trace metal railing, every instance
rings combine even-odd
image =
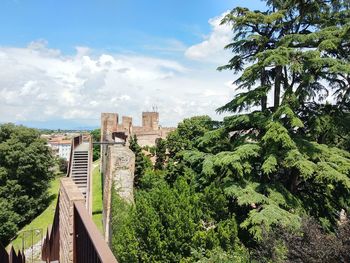
[[[72,220],[73,230],[72,243],[73,259],[73,263],[117,263],[117,261],[101,234],[92,220],[91,216],[85,206],[85,202],[82,199],[78,200],[72,200],[73,208],[73,216]],[[60,216],[65,215],[59,209],[62,196],[59,194],[52,227],[47,231],[42,250],[42,260],[46,262],[59,261],[60,255],[64,251],[60,251],[60,243],[68,241],[66,240],[61,240],[60,231]],[[16,261],[11,261],[8,263],[23,263]],[[72,189],[66,187],[66,191],[71,191]],[[71,220],[67,218],[67,224]]]
[[[88,168],[87,187],[87,199],[86,206],[90,215],[92,215],[92,172],[93,166],[92,168],[93,158],[93,151],[92,136],[90,136],[88,137],[89,147],[89,153]]]
[[[8,253],[4,247],[0,244],[0,262],[3,263],[25,263],[25,255],[20,251],[19,250],[17,254],[12,246],[11,251]]]
[[[42,250],[42,259],[47,262],[49,262],[59,260],[59,241],[60,237],[59,228],[59,200],[60,196],[58,196],[58,200],[56,206],[53,222],[53,225],[47,231],[46,236],[43,243]]]
[[[96,226],[91,219],[83,203],[81,202],[74,202],[74,263],[118,263]]]
[[[93,221],[85,207],[84,202],[80,201],[73,201],[74,208],[74,212],[73,216],[74,220],[73,229],[74,236],[73,249],[73,263],[118,263]],[[60,249],[59,216],[59,203],[57,203],[53,225],[51,230],[48,229],[43,245],[42,252],[42,260],[46,262],[59,261]],[[8,263],[23,263],[26,261],[11,261]],[[9,262],[7,261],[1,261],[1,248],[0,250],[0,262]]]
[[[71,147],[69,161],[67,171],[67,175],[66,175],[68,178],[71,173],[71,171],[73,156],[74,150],[81,144],[83,140],[82,135],[80,135],[75,137],[74,137],[71,143]]]

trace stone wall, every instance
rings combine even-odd
[[[101,113],[101,141],[106,141],[110,140],[111,134],[114,132],[122,132],[126,134],[129,138],[135,134],[138,139],[138,141],[141,146],[154,146],[156,138],[161,138],[165,139],[169,132],[175,129],[170,127],[161,127],[159,124],[159,112],[142,112],[142,126],[134,126],[131,117],[123,116],[121,125],[118,122],[118,113]],[[103,146],[101,146],[101,151],[102,150]]]
[[[146,146],[154,146],[157,138],[158,139],[159,138],[166,139],[167,135],[172,131],[176,129],[174,128],[166,128],[160,127],[159,130],[155,131],[152,131],[146,130],[142,127],[136,127],[138,126],[134,127],[133,128],[133,134],[135,134],[137,138],[138,142],[138,143],[141,147]]]
[[[59,245],[60,247],[60,263],[73,263],[73,248],[74,236],[73,238],[74,230],[74,212],[73,201],[81,201],[85,206],[85,201],[84,197],[81,192],[71,178],[67,177],[61,179],[60,185],[59,208],[60,213],[59,220],[59,225],[60,241]]]
[[[127,116],[123,116],[122,119],[122,123],[121,125],[123,130],[130,132],[133,132],[131,131],[132,127],[132,118]]]
[[[118,121],[118,114],[116,113],[101,113],[101,141],[105,141],[108,140],[109,137],[111,137],[113,131],[117,131]]]
[[[157,112],[142,112],[142,127],[146,129],[147,130],[149,129],[155,131],[159,130],[159,113]]]
[[[130,203],[134,201],[133,188],[134,177],[135,161],[135,156],[133,152],[127,147],[120,145],[109,145],[107,148],[107,152],[105,160],[106,164],[104,166],[106,167],[103,178],[103,220],[105,241],[110,244],[111,238],[111,223],[110,225],[111,217],[111,201],[112,186],[113,186],[118,195],[126,201]]]

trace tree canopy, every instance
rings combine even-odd
[[[232,113],[220,122],[216,122],[204,115],[183,120],[167,139],[168,160],[163,170],[147,173],[142,179],[142,187],[136,191],[135,205],[129,214],[131,224],[124,228],[132,237],[135,258],[131,262],[264,262],[290,262],[294,258],[302,262],[327,262],[345,262],[349,258],[347,230],[349,223],[347,216],[343,228],[339,226],[341,213],[348,215],[350,211],[350,181],[349,124],[350,65],[349,56],[350,38],[350,2],[346,0],[329,1],[319,0],[310,1],[300,0],[267,0],[265,11],[237,7],[224,17],[221,23],[232,25],[233,41],[225,47],[233,52],[233,56],[227,64],[217,68],[221,70],[231,70],[237,77],[234,83],[239,91],[231,100],[216,111]],[[126,246],[119,246],[116,250],[117,255],[129,254]],[[320,247],[316,249],[312,239],[316,239]],[[255,258],[261,248],[266,252]],[[282,228],[286,235],[277,235]],[[126,258],[120,257],[121,262],[128,262]]]
[[[4,124],[0,126],[0,205],[1,209],[0,214],[0,242],[5,245],[14,237],[20,227],[27,223],[46,207],[49,199],[48,190],[49,183],[53,176],[51,169],[53,162],[53,158],[49,149],[44,140],[40,139],[40,133],[36,130],[11,124]]]

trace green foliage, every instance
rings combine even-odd
[[[135,223],[133,220],[134,219],[135,209],[132,205],[127,203],[122,199],[121,199],[112,186],[112,196],[111,201],[112,205],[111,209],[111,213],[112,239],[111,245],[113,253],[117,256],[119,262],[131,262],[129,263],[138,262],[139,254],[138,246],[139,246],[136,234],[133,227]]]
[[[247,218],[241,225],[242,228],[245,229],[249,227],[249,232],[258,240],[262,239],[262,227],[265,227],[268,232],[272,226],[282,226],[289,227],[293,229],[297,229],[300,225],[300,217],[289,212],[285,210],[274,204],[268,204],[266,205],[262,205],[260,211],[254,209],[250,211]]]
[[[245,251],[257,249],[267,236],[281,229],[290,235],[296,235],[304,227],[301,219],[306,215],[314,217],[327,231],[336,233],[339,211],[350,212],[350,166],[349,141],[350,51],[350,14],[348,1],[269,1],[265,11],[252,11],[246,8],[237,7],[223,19],[222,23],[233,27],[233,40],[226,48],[233,51],[234,57],[218,70],[233,70],[238,76],[235,82],[240,92],[230,102],[219,108],[219,112],[246,112],[241,114],[225,117],[223,122],[214,122],[207,116],[192,117],[181,122],[167,138],[169,159],[162,171],[149,171],[140,179],[141,183],[136,193],[135,212],[129,213],[134,217],[130,232],[138,242],[138,260],[144,262],[246,262],[251,260]],[[260,262],[290,262],[291,249],[302,259],[303,250],[289,245],[278,236],[273,236]],[[273,94],[273,105],[268,105],[267,94]],[[335,104],[323,103],[324,98],[332,98]],[[303,240],[310,243],[302,246],[307,247],[313,243],[309,240]],[[320,259],[319,255],[314,256],[309,250],[314,259]],[[293,242],[304,239],[299,236]]]
[[[50,203],[44,211],[43,211],[26,225],[17,231],[17,235],[16,238],[11,240],[10,246],[13,246],[15,250],[21,250],[23,245],[24,245],[24,249],[30,248],[32,242],[35,244],[41,240],[41,235],[34,235],[32,240],[32,235],[24,235],[19,232],[29,231],[33,229],[43,229],[44,233],[52,224],[54,217],[55,210],[57,203],[61,177],[56,176],[50,183],[49,193],[50,197]],[[23,243],[24,240],[24,244]]]
[[[129,148],[133,151],[135,155],[135,159],[134,186],[138,187],[140,179],[143,177],[147,169],[151,168],[152,165],[149,159],[142,151],[142,149],[138,144],[136,135],[134,135],[134,136],[130,138],[129,143],[130,143]]]
[[[62,174],[67,174],[68,162],[65,158],[59,158],[57,159],[59,170]]]
[[[156,141],[155,151],[156,159],[155,163],[154,168],[158,170],[162,170],[164,167],[166,159],[166,141],[161,138],[158,138]]]
[[[49,183],[53,176],[51,169],[53,162],[53,158],[49,149],[44,140],[40,139],[40,135],[37,130],[26,128],[22,126],[16,126],[12,124],[4,124],[0,126],[0,199],[2,210],[0,217],[0,223],[1,227],[0,234],[0,242],[6,245],[11,237],[13,237],[19,228],[31,220],[47,206],[49,199],[48,193]]]
[[[186,150],[193,149],[196,145],[196,140],[202,136],[208,131],[212,130],[214,127],[214,123],[209,116],[197,116],[188,119],[184,119],[180,124],[179,122],[177,129],[169,134],[167,138],[167,149],[168,147],[170,157],[174,157],[179,152],[186,149]]]
[[[245,263],[252,262],[249,260],[249,256],[248,252],[241,248],[237,248],[237,249],[234,254],[231,254],[221,249],[215,249],[207,253],[208,255],[206,256],[201,253],[197,252],[197,251],[193,254],[199,258],[195,260],[198,263],[218,263],[216,262],[224,263],[233,263],[231,262],[240,263]],[[192,261],[186,261],[184,260],[180,262],[194,262]]]
[[[331,234],[324,231],[313,218],[303,218],[301,228],[297,231],[291,231],[282,227],[276,229],[270,232],[263,231],[263,239],[259,242],[259,246],[253,252],[253,258],[257,259],[260,262],[284,262],[289,263],[316,262],[324,263],[335,262],[348,262],[350,259],[349,245],[350,235],[350,226],[349,221],[345,222],[338,226],[336,232]]]
[[[0,198],[0,205],[1,209],[0,214],[0,233],[1,243],[6,244],[17,232],[19,228],[18,227],[21,221],[21,219],[20,215],[13,211],[13,206],[12,204],[8,202],[8,200],[4,198]]]
[[[135,207],[122,205],[115,203],[118,208],[113,213],[113,218],[119,218],[112,224],[116,226],[113,232],[116,239],[114,247],[116,255],[120,255],[119,262],[136,262],[136,255],[132,260],[130,255],[135,255],[134,251],[136,246],[138,262],[193,262],[201,258],[194,251],[203,251],[202,257],[210,257],[210,251],[217,249],[224,249],[234,252],[242,249],[237,238],[238,229],[235,217],[226,212],[227,201],[223,193],[213,185],[203,193],[196,193],[195,186],[191,183],[192,173],[186,172],[183,177],[179,177],[171,186],[167,184],[162,175],[153,171],[148,171],[141,180],[140,185],[148,187],[137,190],[135,197]],[[127,236],[127,241],[123,241],[116,245],[122,239],[123,233]],[[223,217],[218,217],[219,222],[214,219],[220,212]],[[129,258],[122,256],[128,254]]]
[[[239,7],[235,8],[223,19],[222,23],[231,25],[233,29],[233,42],[225,47],[231,50],[235,55],[227,64],[218,68],[220,70],[232,70],[240,74],[235,82],[243,92],[237,94],[233,100],[218,109],[219,112],[228,111],[241,111],[260,104],[263,111],[267,109],[266,95],[271,90],[274,96],[273,109],[277,110],[280,105],[281,99],[292,94],[296,95],[299,102],[303,104],[309,100],[326,98],[328,92],[323,82],[328,82],[335,92],[336,98],[340,104],[349,103],[349,76],[350,70],[349,61],[349,26],[350,16],[348,11],[348,1],[344,0],[327,3],[323,1],[300,2],[294,1],[277,2],[273,1],[267,1],[267,9],[263,12],[258,10],[254,11]]]
[[[100,129],[96,129],[92,131],[89,133],[93,136],[92,137],[93,142],[100,142],[101,138],[101,131]],[[100,158],[100,154],[101,146],[98,144],[94,145],[93,146],[93,161],[95,161],[99,159]]]

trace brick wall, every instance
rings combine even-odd
[[[74,230],[73,226],[74,222],[74,211],[73,202],[75,201],[82,202],[85,206],[85,201],[83,196],[81,192],[72,180],[73,179],[66,177],[68,178],[62,178],[60,184],[60,193],[59,208],[60,214],[59,219],[60,245],[60,263],[73,263],[73,234]]]

